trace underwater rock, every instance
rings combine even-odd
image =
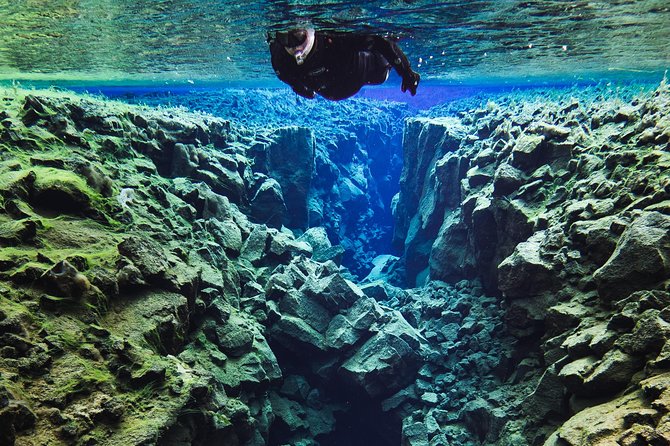
[[[338,314],[331,320],[327,328],[326,337],[326,341],[328,345],[338,350],[343,350],[356,344],[362,339],[366,339],[369,335],[377,329],[377,322],[382,320],[385,314],[384,310],[378,305],[374,299],[366,298],[361,298],[344,314]]]
[[[279,310],[284,314],[296,317],[307,323],[311,327],[321,334],[325,333],[334,314],[328,310],[317,301],[307,297],[301,293],[295,290],[289,290],[285,296],[281,300],[279,304]]]
[[[304,242],[295,239],[294,235],[288,230],[279,231],[273,228],[269,230],[270,238],[269,248],[267,249],[268,257],[275,257],[284,258],[288,261],[292,258],[302,255],[307,257],[312,255],[312,249],[310,245]]]
[[[97,216],[96,212],[93,208],[93,193],[82,178],[72,172],[50,168],[37,170],[33,188],[30,193],[29,201],[31,205],[46,212],[54,212],[60,214],[73,214]]]
[[[642,212],[630,224],[622,234],[612,255],[603,266],[594,273],[600,294],[607,299],[623,298],[632,291],[652,285],[666,278],[670,275],[670,217],[657,212]]]
[[[307,227],[307,217],[308,199],[311,181],[315,170],[315,143],[314,136],[311,130],[303,127],[286,127],[275,130],[268,137],[270,142],[263,146],[256,146],[256,150],[253,154],[255,168],[277,181],[280,187],[287,211],[282,221],[287,227],[303,229]]]
[[[430,274],[432,279],[447,281],[451,281],[459,279],[463,277],[470,277],[474,272],[476,261],[472,252],[468,247],[468,231],[466,225],[461,222],[460,213],[453,213],[445,217],[445,218],[432,246],[430,256]]]
[[[0,439],[8,442],[5,444],[13,444],[16,438],[16,434],[27,430],[33,427],[37,421],[37,417],[24,401],[9,399],[5,405],[0,405],[0,419],[3,427],[0,431]]]
[[[244,202],[246,198],[246,190],[244,182],[240,174],[236,171],[225,168],[218,165],[210,166],[210,170],[204,170],[200,169],[196,170],[194,177],[195,181],[202,181],[211,187],[212,191],[222,196],[227,198],[233,203],[239,204]]]
[[[512,150],[512,162],[514,166],[526,172],[530,172],[541,165],[546,157],[542,150],[544,146],[545,137],[536,135],[522,135],[516,142]]]
[[[86,276],[81,273],[71,264],[67,260],[63,260],[47,271],[43,277],[43,281],[49,286],[51,290],[59,296],[77,299],[81,297],[91,289],[91,284]]]
[[[394,312],[389,315],[392,319],[378,330],[380,331],[363,344],[360,349],[339,368],[338,373],[356,386],[362,388],[371,397],[387,397],[404,387],[413,379],[414,374],[421,364],[421,356],[419,351],[421,344],[421,338],[414,328],[409,325],[399,313]]]
[[[285,397],[274,392],[271,392],[270,397],[273,412],[277,418],[278,423],[290,433],[291,443],[292,444],[313,444],[311,438],[328,434],[334,431],[336,426],[336,420],[333,414],[333,409],[329,407],[315,408],[302,405],[298,402]]]
[[[322,262],[332,261],[337,264],[340,265],[345,251],[341,245],[332,246],[324,227],[311,227],[296,240],[306,242],[311,246],[313,251],[312,256],[313,261]]]
[[[171,176],[176,177],[182,176],[187,177],[191,176],[198,167],[199,161],[197,152],[194,145],[190,144],[186,145],[179,143],[174,145],[172,157]]]
[[[623,395],[611,401],[582,410],[567,421],[548,438],[544,444],[546,446],[557,446],[563,444],[571,445],[621,443],[634,425],[656,427],[657,412],[652,406],[659,395],[656,391],[650,392],[651,398],[651,405],[642,398],[642,390]],[[666,441],[655,431],[650,438],[642,435],[636,437],[645,444],[651,444],[655,441]],[[647,383],[643,382],[643,389],[652,386],[651,382],[662,383],[661,379],[667,381],[667,375],[661,375]],[[664,388],[667,384],[665,383],[659,388]],[[666,423],[659,423],[660,428]],[[650,442],[642,439],[646,437]]]
[[[319,351],[325,352],[328,348],[324,334],[319,332],[300,318],[288,315],[282,315],[272,326],[269,331],[270,339],[277,342],[285,348],[297,354],[308,352],[314,353]]]
[[[209,219],[206,223],[208,229],[215,239],[226,251],[230,255],[234,256],[239,255],[243,247],[242,232],[238,225],[230,218],[224,220],[214,219]]]
[[[338,314],[329,323],[325,336],[327,345],[332,348],[338,350],[342,350],[353,346],[360,340],[361,334],[358,330],[355,330],[351,322],[344,315]]]
[[[425,424],[421,422],[417,422],[407,417],[403,422],[401,442],[402,446],[417,446],[429,444],[429,437],[428,430]]]
[[[0,223],[0,246],[15,246],[23,244],[32,244],[35,240],[38,228],[42,226],[40,222],[32,219],[23,219],[23,220]]]
[[[408,235],[410,230],[409,223],[412,217],[416,212],[421,201],[421,197],[425,192],[425,181],[430,178],[427,174],[430,170],[431,159],[439,159],[447,153],[457,150],[461,139],[465,136],[465,129],[459,120],[454,118],[429,119],[423,118],[415,118],[407,121],[405,133],[406,144],[403,148],[403,169],[400,181],[400,192],[399,199],[394,216],[396,225],[393,238],[396,246],[412,245]],[[408,257],[412,258],[412,253],[408,251]]]
[[[257,225],[252,231],[245,241],[241,253],[241,257],[249,261],[250,263],[255,264],[259,262],[263,259],[269,238],[268,228],[264,225]]]
[[[282,193],[281,187],[277,181],[271,178],[269,178],[262,181],[262,182],[251,199],[251,214],[255,221],[262,222],[272,227],[281,227],[282,223],[286,218],[287,210]]]
[[[336,312],[349,307],[364,295],[358,286],[347,280],[340,274],[333,274],[324,278],[318,279],[310,277],[300,289],[302,293],[318,302],[330,311]]]
[[[237,315],[233,315],[224,325],[218,325],[215,329],[216,340],[216,345],[220,348],[223,353],[233,357],[240,357],[250,352],[253,344],[255,334],[250,324],[246,323],[246,321]]]
[[[132,264],[127,264],[122,266],[118,271],[115,277],[115,281],[118,285],[119,288],[131,289],[135,289],[147,285],[144,276],[138,267]]]
[[[553,269],[551,265],[540,257],[541,249],[541,244],[545,237],[545,233],[541,231],[534,234],[531,238],[517,246],[513,254],[502,262],[498,267],[499,281],[499,288],[509,297],[518,297],[529,296],[548,289],[552,283],[553,277]]]
[[[493,181],[494,189],[493,196],[503,196],[508,195],[517,190],[525,181],[525,176],[523,172],[506,163],[502,163],[496,168]]]
[[[498,438],[506,420],[506,414],[502,411],[494,407],[488,402],[481,398],[478,398],[465,405],[458,416],[478,437],[480,441],[493,440]]]
[[[149,238],[143,238],[132,236],[124,239],[117,247],[119,254],[130,261],[132,265],[138,269],[143,279],[145,279],[149,282],[158,284],[163,283],[168,279],[170,275],[168,271],[170,267],[165,254],[161,247],[155,242]]]
[[[595,220],[577,221],[570,226],[570,233],[573,240],[583,246],[582,252],[590,257],[595,261],[597,265],[602,266],[610,257],[615,249],[619,235],[612,229],[618,226],[623,226],[618,216],[608,216]]]
[[[657,309],[646,309],[637,319],[634,326],[630,332],[622,335],[618,338],[615,344],[621,348],[625,352],[635,355],[643,355],[647,354],[652,355],[658,354],[665,343],[666,339],[670,338],[670,324],[664,318],[661,312]]]
[[[598,358],[594,356],[587,356],[589,357],[580,358],[569,363],[563,366],[558,374],[559,378],[561,378],[567,388],[572,392],[579,393],[583,393],[583,387],[584,381],[594,369],[598,362]]]
[[[642,361],[617,349],[613,349],[606,353],[600,362],[584,381],[583,385],[585,390],[595,396],[599,396],[605,393],[614,393],[628,386],[633,375],[638,371]]]

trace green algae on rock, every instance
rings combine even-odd
[[[579,98],[535,102],[512,96],[449,116],[409,118],[405,130],[405,163],[396,210],[396,241],[404,254],[388,261],[362,286],[339,264],[343,247],[330,245],[325,228],[313,228],[298,236],[309,225],[314,173],[338,162],[350,167],[333,197],[354,203],[365,183],[348,158],[358,149],[324,159],[309,128],[252,129],[207,115],[135,106],[51,91],[4,90],[0,139],[0,440],[9,444],[219,444],[242,445],[287,444],[436,444],[634,444],[667,438],[666,369],[670,365],[668,220],[670,195],[668,141],[670,94],[664,83],[657,90],[624,102]],[[401,289],[377,280],[404,270],[417,288]],[[300,169],[287,173],[279,161],[288,153],[305,155]],[[347,426],[366,427],[352,433]]]
[[[444,357],[464,359],[453,368],[431,361],[432,376],[446,373],[467,376],[475,367],[488,365],[481,353],[503,351],[502,361],[493,362],[496,374],[474,373],[483,381],[463,387],[480,393],[489,387],[485,403],[467,397],[460,399],[460,416],[433,432],[446,444],[469,444],[457,432],[476,432],[483,444],[532,444],[536,443],[577,445],[668,441],[665,410],[649,412],[650,396],[639,392],[644,379],[661,379],[666,357],[660,353],[665,344],[668,285],[667,201],[670,197],[666,114],[670,105],[668,86],[664,80],[656,90],[639,96],[627,104],[617,100],[577,98],[533,102],[502,97],[499,103],[459,112],[452,118],[420,118],[408,120],[407,131],[426,140],[417,148],[417,138],[410,138],[397,211],[397,241],[403,244],[408,279],[418,284],[480,279],[486,294],[496,295],[501,314],[482,320],[483,325],[498,323],[503,333],[492,337],[494,345],[478,342],[472,352],[442,349]],[[430,426],[452,402],[433,409],[423,409],[423,426]],[[431,325],[431,316],[417,304],[407,303],[421,324]],[[451,336],[436,324],[432,337],[461,338],[463,325]],[[403,427],[418,445],[424,441],[412,423]],[[636,419],[631,412],[649,413]],[[439,384],[429,389],[439,394]],[[458,387],[442,386],[446,392]],[[444,192],[444,184],[455,185]]]

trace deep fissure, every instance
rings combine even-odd
[[[0,136],[4,148],[0,162],[2,292],[0,330],[3,353],[0,409],[13,415],[10,434],[130,443],[155,440],[166,446],[178,438],[191,444],[411,444],[574,444],[585,429],[600,429],[588,419],[624,409],[623,420],[642,410],[664,411],[654,400],[666,390],[667,276],[661,260],[667,256],[669,186],[667,179],[667,84],[629,101],[602,101],[603,86],[576,98],[560,90],[547,106],[518,93],[434,109],[422,116],[402,105],[368,101],[329,106],[294,103],[297,126],[260,127],[206,116],[84,100],[53,92],[8,99]],[[598,431],[600,436],[648,438],[660,417],[649,417],[635,426]],[[48,389],[31,402],[53,415],[46,417],[17,400],[18,390],[32,388],[35,379]],[[76,417],[83,409],[101,423],[89,424]],[[388,256],[391,228],[399,257]],[[280,93],[259,92],[260,97],[287,99]],[[391,199],[396,174],[399,181],[399,196]],[[72,122],[86,115],[85,129]],[[223,103],[238,93],[223,92]],[[401,125],[403,165],[399,165]]]

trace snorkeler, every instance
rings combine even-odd
[[[340,100],[353,96],[365,85],[379,85],[387,80],[391,67],[402,77],[401,91],[409,91],[414,97],[421,76],[412,70],[408,59],[395,42],[386,38],[374,35],[331,32],[318,32],[310,28],[301,28],[278,33],[273,37],[268,34],[272,64],[278,78],[289,85],[298,95],[311,99],[317,94],[331,100]]]

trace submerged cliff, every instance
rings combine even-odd
[[[367,187],[394,176],[397,133],[386,120],[368,115],[353,126],[340,122],[332,133],[298,120],[299,126],[264,126],[176,109],[137,106],[57,92],[2,90],[0,139],[0,444],[321,445],[401,445],[646,444],[667,440],[668,351],[670,290],[670,148],[670,92],[664,83],[653,92],[616,97],[590,95],[532,99],[521,94],[406,119],[393,239],[402,257],[388,258],[363,282],[340,265],[347,250],[362,272],[376,253],[368,252],[371,228],[357,245],[354,229],[390,213],[393,186],[372,192]],[[344,185],[351,183],[363,196],[349,200]],[[343,219],[357,223],[338,233],[335,224]],[[389,147],[385,162],[374,168],[382,147]],[[407,290],[391,285],[405,281],[417,286]],[[381,203],[368,214],[371,200]]]
[[[291,125],[308,128],[313,132],[315,148],[315,168],[307,205],[309,226],[323,226],[330,240],[342,250],[342,263],[357,277],[364,278],[373,266],[373,260],[379,255],[388,254],[392,248],[392,198],[397,193],[402,162],[402,135],[404,119],[412,113],[407,104],[354,98],[346,101],[334,102],[318,97],[314,100],[307,100],[282,90],[254,89],[232,89],[228,90],[195,90],[180,94],[163,93],[159,92],[122,95],[118,98],[130,103],[157,106],[182,107],[220,117],[237,126],[261,132]],[[280,160],[288,167],[291,163],[291,158]]]
[[[426,304],[406,303],[404,312],[415,313],[419,330],[440,345],[438,360],[429,362],[431,391],[440,395],[422,422],[431,427],[411,444],[462,444],[442,426],[444,417],[478,435],[480,441],[489,444],[542,444],[548,435],[545,445],[658,444],[668,441],[667,406],[663,403],[670,381],[666,359],[670,289],[670,132],[668,87],[664,81],[657,90],[623,101],[621,97],[586,92],[576,96],[502,97],[447,116],[408,119],[404,135],[404,165],[396,214],[395,242],[404,247],[403,261],[409,282],[432,289],[436,283],[481,283],[482,297],[465,305],[442,304],[441,311],[426,311]],[[428,293],[418,291],[420,303]],[[446,296],[459,296],[453,289]]]

